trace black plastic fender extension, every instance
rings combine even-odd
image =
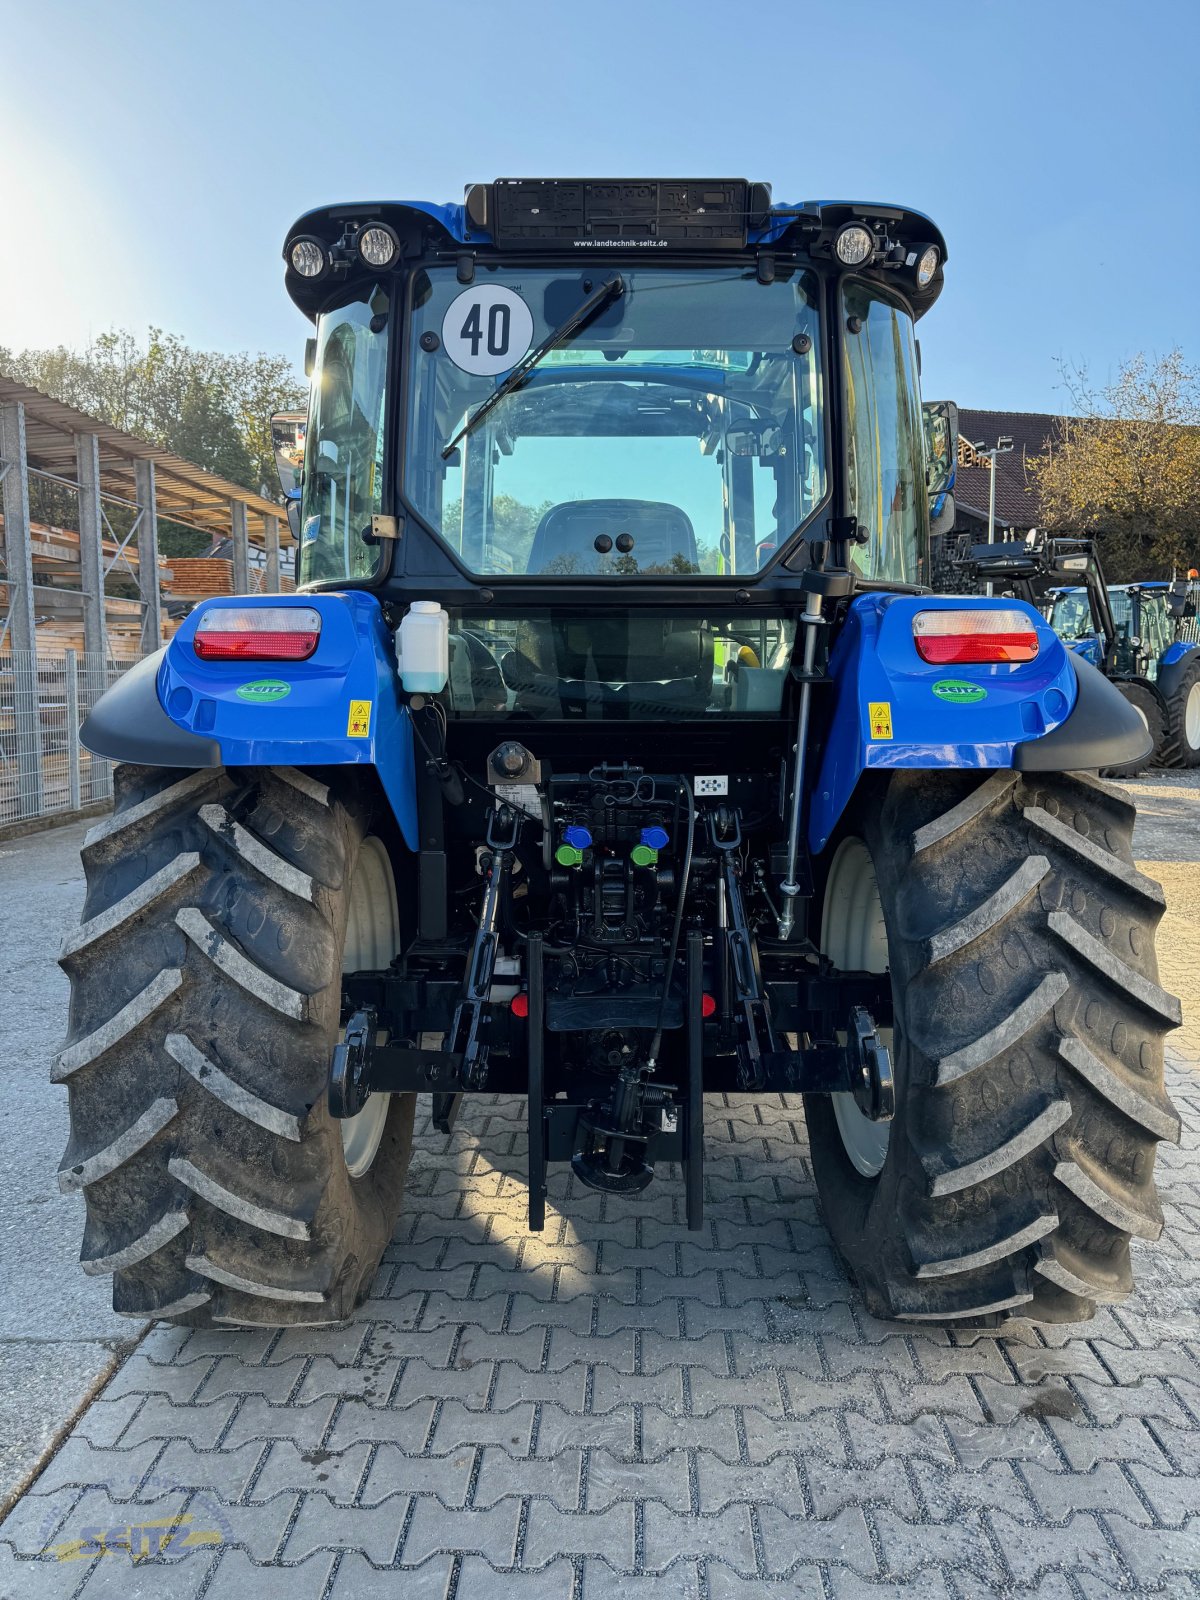
[[[94,754],[118,761],[150,766],[196,769],[223,765],[218,741],[186,731],[173,722],[160,705],[155,680],[165,652],[165,647],[135,664],[101,696],[82,724],[79,735],[82,745]]]
[[[1183,676],[1200,658],[1200,647],[1188,651],[1177,660],[1165,665],[1160,664],[1155,685],[1165,705],[1171,701],[1178,690]]]
[[[1050,733],[1018,744],[1013,751],[1013,768],[1023,772],[1053,772],[1092,771],[1139,761],[1151,752],[1153,740],[1139,716],[1117,688],[1101,672],[1073,652],[1067,652],[1078,681],[1078,698],[1066,720]]]

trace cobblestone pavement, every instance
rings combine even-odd
[[[835,1262],[816,1205],[799,1102],[710,1099],[706,1229],[684,1228],[682,1185],[670,1171],[635,1200],[606,1200],[556,1170],[545,1234],[525,1233],[523,1102],[478,1101],[449,1141],[425,1129],[418,1141],[407,1208],[370,1300],[350,1325],[282,1334],[152,1328],[0,1528],[0,1600],[185,1600],[376,1600],[517,1600],[669,1597],[971,1600],[1010,1595],[1089,1600],[1121,1594],[1200,1598],[1200,1012],[1185,1002],[1186,1027],[1170,1057],[1169,1087],[1185,1123],[1181,1145],[1158,1147],[1166,1232],[1155,1247],[1134,1244],[1138,1294],[1085,1326],[1039,1328],[1013,1321],[996,1333],[901,1327],[868,1318]],[[1195,894],[1198,827],[1170,792],[1150,814],[1138,855],[1176,865]],[[1180,914],[1162,938],[1166,981],[1200,970],[1200,926]],[[168,1537],[165,1557],[132,1565],[120,1545],[154,1551]],[[91,1556],[104,1529],[111,1553]]]
[[[699,1236],[682,1226],[682,1185],[668,1174],[635,1201],[611,1202],[558,1171],[545,1235],[524,1233],[522,1101],[487,1099],[449,1140],[424,1132],[415,1161],[410,1204],[369,1302],[351,1325],[283,1333],[153,1329],[0,1529],[0,1595],[17,1600],[113,1596],[369,1600],[375,1597],[578,1596],[893,1596],[915,1583],[929,1600],[1013,1593],[1092,1600],[1117,1592],[1200,1596],[1200,1370],[1200,1075],[1177,1059],[1171,1088],[1188,1124],[1181,1148],[1160,1147],[1167,1231],[1157,1248],[1140,1250],[1138,1297],[1083,1327],[1035,1329],[1018,1321],[996,1334],[900,1329],[868,1318],[834,1262],[815,1204],[799,1102],[711,1101],[708,1222]],[[82,1557],[78,1543],[100,1527],[137,1546],[183,1508],[192,1547],[132,1568],[124,1554]]]

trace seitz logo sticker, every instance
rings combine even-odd
[[[871,739],[882,741],[889,741],[893,739],[892,708],[890,702],[870,702],[868,705]]]
[[[282,680],[263,679],[243,684],[235,691],[238,698],[253,704],[265,705],[280,701],[290,694],[292,685]]]
[[[371,702],[367,700],[351,700],[349,708],[347,727],[347,737],[356,738],[364,738],[369,737],[371,713]]]
[[[988,694],[987,690],[978,684],[962,680],[945,679],[932,684],[932,693],[945,702],[952,704],[966,705],[978,703],[986,699]]]

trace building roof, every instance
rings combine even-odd
[[[217,535],[230,532],[230,503],[237,500],[246,506],[248,536],[257,544],[265,539],[265,517],[276,517],[281,545],[292,539],[284,507],[173,454],[27,386],[0,374],[0,404],[19,402],[25,409],[27,457],[31,466],[74,481],[77,472],[75,435],[94,435],[98,438],[103,492],[135,502],[137,498],[134,476],[135,459],[154,462],[157,514]]]
[[[1027,529],[1040,525],[1040,510],[1034,478],[1027,468],[1030,460],[1040,456],[1060,437],[1062,419],[1051,414],[959,409],[959,439],[990,448],[1003,436],[1012,438],[1013,452],[996,458],[996,522],[1008,527]],[[961,456],[954,491],[955,505],[986,519],[988,509],[990,472],[988,467],[965,464]]]

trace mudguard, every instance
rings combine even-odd
[[[1176,641],[1169,646],[1160,659],[1156,680],[1156,685],[1163,700],[1169,702],[1174,696],[1184,675],[1192,664],[1200,659],[1200,646],[1191,643]]]
[[[829,661],[834,701],[810,807],[809,840],[813,851],[824,849],[863,772],[869,769],[1040,768],[1030,753],[1045,738],[1054,770],[1088,770],[1136,759],[1145,753],[1146,730],[1117,689],[1086,662],[1070,652],[1033,607],[1015,600],[869,594],[854,599]],[[913,617],[919,612],[968,606],[1020,609],[1036,628],[1040,651],[1034,660],[1021,664],[934,666],[920,659],[913,640]],[[1083,737],[1067,736],[1077,715],[1085,711],[1077,730]]]
[[[392,636],[376,597],[361,591],[295,596],[222,597],[198,605],[165,649],[141,662],[101,698],[79,733],[85,748],[111,759],[163,766],[327,766],[349,764],[374,766],[407,844],[418,847],[412,723],[399,684]],[[192,647],[197,624],[203,613],[216,609],[287,606],[289,602],[318,610],[323,626],[314,656],[304,661],[201,661]]]

